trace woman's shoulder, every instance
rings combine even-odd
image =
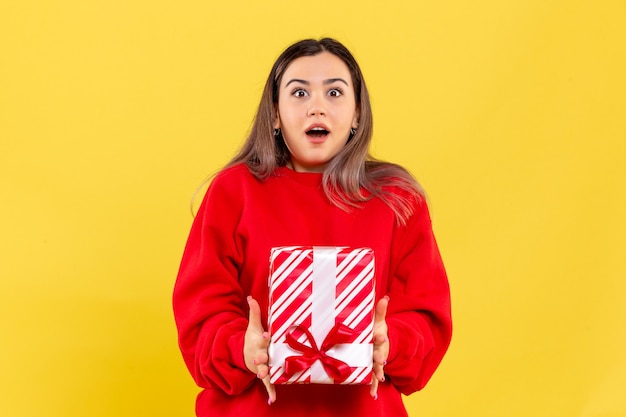
[[[236,164],[234,165],[225,167],[215,173],[205,180],[203,184],[205,199],[222,198],[226,197],[227,199],[234,200],[238,199],[247,182],[254,178],[247,168],[246,164]]]
[[[246,164],[241,162],[230,165],[228,165],[217,172],[214,178],[221,178],[240,177],[251,176],[250,170]]]
[[[425,208],[426,204],[425,192],[421,186],[409,171],[400,165],[384,161],[374,160],[366,162],[366,169],[368,178],[374,195],[379,198],[393,210],[400,224],[405,225]]]
[[[216,173],[211,181],[212,186],[220,186],[227,185],[225,186],[240,185],[248,181],[256,180],[254,176],[250,171],[248,167],[245,163],[235,163],[237,164],[230,165],[223,168]]]
[[[394,163],[382,161],[368,161],[366,164],[366,170],[368,178],[375,188],[385,192],[401,194],[405,198],[410,198],[418,200],[422,199],[424,195],[424,191],[422,187],[411,173],[405,168],[400,165]]]
[[[253,177],[245,164],[236,164],[231,166],[227,166],[218,171],[205,180],[198,192],[203,188],[204,194],[200,207],[199,212],[203,211],[205,206],[212,206],[226,204],[232,209],[240,204],[244,199],[244,195],[247,181]]]

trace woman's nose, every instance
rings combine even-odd
[[[323,96],[322,94],[314,94],[309,101],[309,106],[307,116],[326,115],[326,109]]]

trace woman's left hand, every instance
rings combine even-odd
[[[385,296],[376,304],[375,313],[373,335],[373,343],[374,347],[373,354],[373,376],[370,391],[371,396],[375,399],[377,399],[377,391],[379,382],[385,382],[384,370],[383,368],[386,363],[389,353],[388,329],[385,318],[386,316],[389,297]]]

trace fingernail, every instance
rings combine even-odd
[[[272,403],[271,399],[268,399],[268,405],[271,405]]]
[[[384,382],[385,381],[385,377],[383,376],[380,380],[380,382]]]
[[[387,361],[386,360],[383,362],[383,366],[386,366],[387,365]]]
[[[383,343],[384,343],[388,342],[388,338],[385,337],[383,341]]]
[[[262,335],[263,340],[264,339],[267,339],[268,337],[267,333],[264,332]]]
[[[377,393],[376,393],[373,398],[375,400],[379,399],[378,398],[378,397]]]

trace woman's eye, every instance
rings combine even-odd
[[[342,91],[339,89],[331,89],[330,91],[329,89],[328,95],[332,97],[338,97],[342,95]]]
[[[296,89],[292,94],[293,96],[301,98],[301,97],[305,97],[308,95],[306,91],[302,89]]]

